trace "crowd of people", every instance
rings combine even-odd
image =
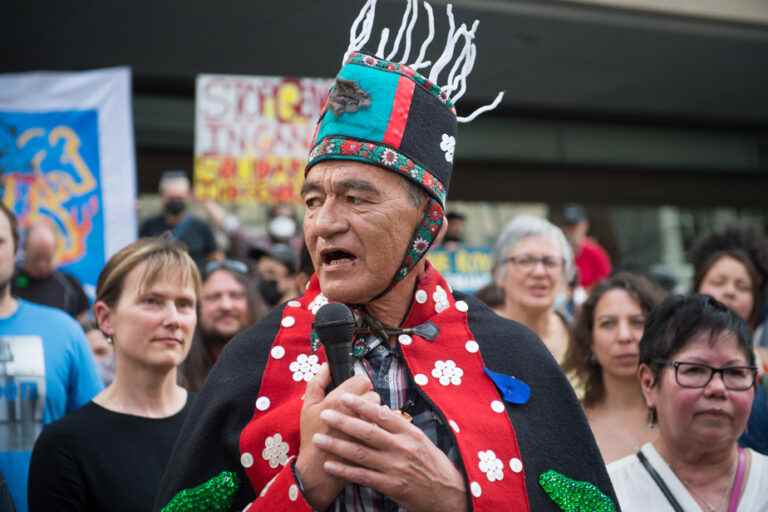
[[[445,86],[438,87],[415,71],[432,64],[418,61],[411,65],[359,52],[371,34],[375,2],[368,1],[355,22],[343,66],[318,122],[301,191],[303,222],[290,204],[270,208],[264,237],[250,238],[239,220],[214,203],[204,205],[208,219],[190,214],[191,183],[184,173],[167,173],[160,182],[162,211],[142,222],[138,239],[113,255],[100,272],[91,305],[78,280],[55,268],[56,232],[40,221],[21,230],[12,211],[0,206],[0,364],[39,359],[38,382],[22,383],[6,378],[9,426],[0,459],[0,506],[19,511],[139,510],[454,511],[746,511],[768,510],[768,332],[765,307],[768,278],[768,240],[759,228],[741,224],[704,234],[689,253],[695,276],[689,294],[668,293],[651,276],[614,269],[605,251],[591,238],[585,209],[569,204],[557,219],[518,215],[498,234],[491,285],[474,295],[455,290],[428,261],[428,249],[440,243],[448,250],[459,245],[465,216],[445,211],[458,125],[501,101],[461,119],[453,107],[464,91],[474,56],[474,30],[463,23],[435,66],[447,66],[454,50],[461,53]],[[348,315],[327,324],[349,326],[351,375],[334,382],[315,316],[329,303],[345,304]],[[419,4],[411,1],[402,21],[409,42]]]
[[[579,398],[623,510],[639,510],[655,499],[661,507],[671,499],[680,510],[725,510],[727,499],[759,504],[758,489],[768,483],[768,414],[768,379],[763,376],[768,347],[764,345],[765,287],[768,276],[768,241],[756,226],[736,224],[701,237],[689,251],[694,273],[690,296],[671,296],[648,275],[605,269],[579,303],[562,301],[579,274],[574,238],[546,219],[523,215],[510,222],[499,235],[494,254],[493,290],[499,290],[488,303],[499,316],[513,320],[533,331],[561,367]],[[226,251],[215,248],[195,263],[182,234],[140,239],[115,255],[102,271],[92,308],[76,278],[55,268],[55,232],[43,223],[29,226],[21,238],[14,214],[4,208],[0,221],[0,240],[5,249],[2,334],[39,336],[52,372],[46,374],[45,425],[26,461],[8,449],[1,460],[4,479],[16,501],[16,510],[107,510],[119,501],[125,510],[150,510],[158,484],[190,406],[227,343],[276,307],[300,296],[313,272],[311,257],[287,239],[267,235],[244,251],[241,239]],[[169,178],[188,190],[188,180],[175,173]],[[213,233],[217,221],[195,220]],[[126,479],[127,467],[141,468]],[[107,485],[120,479],[122,486]]]

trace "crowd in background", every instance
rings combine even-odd
[[[304,249],[298,212],[292,205],[271,206],[263,236],[250,237],[237,218],[215,203],[205,203],[206,219],[190,214],[191,191],[188,176],[175,172],[164,175],[160,185],[163,211],[141,222],[140,239],[113,256],[101,273],[92,305],[77,280],[56,268],[54,231],[44,224],[20,227],[6,208],[0,219],[0,284],[8,283],[0,302],[0,336],[35,333],[43,338],[45,350],[61,355],[46,357],[46,375],[58,375],[59,383],[46,382],[45,428],[32,453],[16,459],[5,453],[0,458],[0,469],[19,510],[83,509],[83,503],[108,508],[115,492],[101,484],[111,478],[132,482],[119,492],[125,510],[146,510],[189,405],[227,343],[278,305],[300,294],[312,276],[312,262]],[[689,255],[695,274],[689,295],[674,295],[652,276],[615,269],[599,243],[588,236],[589,224],[584,208],[571,204],[549,219],[518,215],[498,234],[491,283],[476,295],[498,314],[521,323],[536,333],[573,383],[624,508],[643,501],[643,490],[628,483],[633,473],[653,465],[670,487],[683,485],[701,510],[720,510],[734,494],[748,500],[753,489],[738,479],[738,469],[753,450],[768,454],[768,381],[763,375],[768,357],[765,298],[768,275],[768,241],[758,227],[735,224],[722,231],[703,234]],[[461,247],[464,216],[452,211],[443,248],[450,250]],[[751,458],[754,470],[762,468],[760,459]]]

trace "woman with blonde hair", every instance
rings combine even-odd
[[[139,239],[112,256],[99,276],[94,312],[100,328],[114,348],[116,363],[114,381],[88,404],[45,429],[36,443],[32,458],[29,486],[29,510],[99,510],[122,511],[151,510],[158,485],[177,435],[189,409],[191,400],[186,390],[177,384],[177,369],[188,354],[197,319],[196,308],[200,287],[200,278],[196,265],[182,246],[169,238]]]

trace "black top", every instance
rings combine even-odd
[[[218,249],[212,230],[206,222],[188,213],[175,227],[168,224],[163,213],[155,216],[148,218],[140,225],[139,237],[153,237],[162,235],[167,232],[171,232],[174,237],[185,244],[190,255],[202,271],[207,257]]]
[[[62,272],[56,271],[48,277],[41,279],[34,278],[19,267],[12,281],[12,295],[32,302],[60,309],[66,312],[74,318],[88,309],[89,301],[79,281],[73,276]]]
[[[501,318],[474,297],[455,292],[454,296],[469,304],[469,326],[477,341],[486,366],[493,371],[516,376],[531,386],[532,394],[527,404],[506,408],[513,424],[526,468],[526,486],[532,512],[539,512],[560,510],[542,489],[537,480],[542,472],[553,469],[573,479],[592,483],[617,503],[605,466],[582,409],[568,381],[547,349],[532,331],[518,323]],[[241,483],[230,510],[240,510],[257,496],[240,463],[239,445],[240,433],[253,415],[253,406],[273,340],[280,327],[283,306],[275,309],[258,323],[239,334],[225,346],[186,422],[161,484],[154,510],[159,510],[180,491],[200,485],[225,470],[236,472]]]
[[[166,418],[154,419],[114,412],[92,402],[44,428],[33,449],[28,488],[29,511],[87,511],[134,512],[151,510],[161,476],[169,459],[173,445],[190,408],[194,395],[190,394],[184,408],[176,414]]]

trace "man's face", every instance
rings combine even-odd
[[[189,187],[185,181],[181,180],[171,180],[163,185],[161,192],[162,203],[166,204],[174,200],[182,201],[186,202],[188,200],[190,192]]]
[[[55,271],[55,239],[41,236],[37,236],[33,239],[31,239],[27,242],[24,257],[23,267],[29,275],[35,278],[42,279],[49,277]]]
[[[322,293],[332,301],[348,303],[365,303],[388,286],[402,262],[408,244],[421,214],[409,197],[404,179],[391,172],[371,165],[350,161],[325,161],[314,166],[308,174],[302,190],[302,196],[306,207],[304,221],[305,241],[318,276]]]
[[[14,272],[15,260],[15,247],[10,224],[6,215],[0,213],[0,290],[4,289],[9,283]]]
[[[201,296],[201,312],[200,321],[203,332],[212,334],[224,338],[230,338],[236,334],[245,327],[248,321],[248,308],[247,293],[244,287],[229,271],[219,270],[212,273],[203,284]]]

